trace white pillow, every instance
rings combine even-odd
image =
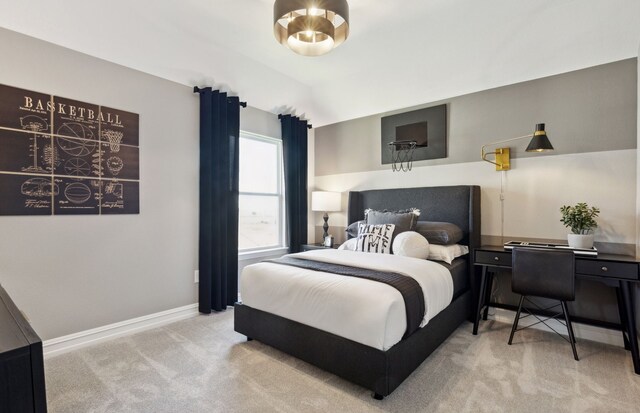
[[[401,233],[396,236],[393,242],[393,254],[401,256],[405,256],[414,258],[425,259],[429,256],[429,250],[430,246],[428,240],[417,232],[411,231],[407,231]]]
[[[357,238],[352,238],[346,241],[338,247],[338,250],[342,250],[355,251],[356,249],[357,242]]]
[[[356,246],[356,251],[389,254],[391,253],[391,248],[392,236],[395,229],[395,224],[384,224],[376,225],[360,224],[358,234]]]
[[[442,245],[430,244],[429,249],[429,253],[428,260],[441,261],[451,264],[454,259],[463,255],[468,254],[469,250],[468,246],[459,245],[459,244],[446,245]]]

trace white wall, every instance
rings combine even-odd
[[[636,150],[613,151],[526,158],[512,160],[512,170],[505,173],[504,234],[508,236],[524,236],[532,238],[546,238],[565,239],[567,231],[559,221],[559,207],[565,204],[584,202],[599,206],[602,211],[601,225],[595,240],[631,244],[635,244],[636,176]],[[502,232],[499,197],[502,172],[496,172],[492,164],[479,161],[469,163],[422,167],[414,167],[412,171],[404,173],[387,170],[320,176],[315,176],[315,187],[320,190],[341,191],[402,187],[472,184],[482,186],[482,234],[500,236]],[[346,195],[343,199],[343,212],[331,214],[332,225],[346,226]]]
[[[478,184],[483,190],[482,235],[556,239],[565,239],[567,231],[559,222],[561,205],[586,202],[602,209],[595,241],[626,244],[621,248],[632,252],[636,243],[636,175],[638,98],[637,93],[637,59],[629,59],[602,65],[421,105],[427,107],[438,104],[447,104],[447,158],[414,162],[412,171],[393,173],[390,166],[381,163],[381,119],[385,116],[408,111],[417,108],[406,108],[393,113],[379,114],[323,127],[316,131],[315,147],[316,169],[315,183],[318,188],[340,190],[460,184]],[[545,121],[555,150],[547,153],[525,153],[527,140],[504,143],[511,147],[513,169],[503,173],[496,172],[493,165],[480,161],[480,147],[486,143],[527,133],[527,125]],[[502,226],[500,193],[501,179],[505,187],[504,222]],[[339,216],[332,214],[331,220],[334,226],[347,223]]]
[[[196,302],[196,286],[193,281],[193,271],[197,268],[198,188],[198,98],[186,87],[5,30],[0,30],[0,56],[12,56],[0,65],[0,81],[4,84],[126,110],[140,114],[140,214],[120,216],[45,216],[0,217],[0,282],[30,319],[41,337],[48,339]]]
[[[480,144],[472,139],[458,141],[449,151],[468,151],[469,160],[451,164],[435,164],[430,161],[415,164],[411,172],[392,172],[390,165],[370,167],[354,171],[348,170],[350,158],[360,167],[365,164],[361,159],[380,149],[379,133],[365,133],[379,127],[379,116],[355,120],[322,128],[316,134],[316,166],[336,148],[340,139],[349,139],[354,149],[342,151],[326,164],[324,170],[331,166],[336,173],[315,175],[315,189],[345,192],[343,199],[343,212],[331,214],[330,224],[341,228],[334,228],[333,233],[343,234],[342,228],[346,225],[347,191],[354,190],[469,184],[481,185],[482,191],[482,235],[524,238],[566,239],[567,231],[560,222],[559,208],[564,204],[586,202],[602,209],[595,241],[604,242],[600,247],[633,253],[640,244],[640,190],[638,156],[640,137],[637,126],[640,122],[640,114],[637,108],[640,89],[632,96],[618,89],[603,86],[600,102],[588,110],[576,110],[575,99],[582,99],[581,94],[566,94],[564,102],[556,101],[555,106],[560,112],[577,111],[572,118],[561,116],[553,123],[552,142],[559,147],[563,138],[592,144],[592,149],[572,153],[571,145],[545,156],[518,157],[527,142],[514,142],[511,148],[517,148],[516,157],[512,159],[512,170],[503,173],[495,171],[494,165],[480,161]],[[598,283],[580,280],[577,287],[578,300],[571,305],[576,314],[618,323],[615,293]],[[586,121],[609,122],[623,114],[626,126],[623,130],[610,128],[589,134],[594,128],[579,134],[576,124],[584,128]],[[625,85],[637,90],[637,60],[622,63],[626,68]],[[471,104],[463,114],[456,112],[457,122],[477,122],[478,114]],[[510,301],[508,280],[494,296],[498,301]],[[576,86],[576,78],[570,75],[557,77],[560,87]],[[487,97],[474,104],[484,110],[492,104],[490,96],[494,91],[479,92]],[[511,115],[521,116],[521,105],[517,99],[509,101]],[[619,82],[621,78],[609,72],[601,78],[606,84]],[[501,217],[500,188],[502,178],[504,185],[504,226]],[[623,147],[612,147],[609,135],[624,139]],[[480,117],[484,122],[488,116],[503,117],[505,110],[497,110]],[[353,145],[353,131],[363,131],[360,144]],[[580,81],[578,90],[588,88],[591,83]],[[496,120],[496,124],[504,125],[508,118]],[[543,103],[538,106],[548,111],[550,106]],[[322,221],[315,215],[316,226]],[[494,129],[480,129],[492,133]],[[591,68],[584,71],[594,72]]]
[[[198,267],[199,103],[198,97],[189,87],[165,80],[0,28],[0,55],[5,57],[0,65],[0,83],[134,112],[140,114],[140,214],[120,216],[46,216],[0,217],[0,282],[31,321],[42,339],[49,339],[194,303],[198,300],[193,271]],[[277,115],[249,107],[241,110],[241,129],[272,136],[281,136]]]
[[[274,138],[281,139],[281,125],[276,114],[268,112],[249,106],[246,107],[247,108],[242,108],[240,114],[240,129],[243,131]],[[252,103],[248,102],[249,105]]]

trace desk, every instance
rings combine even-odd
[[[635,287],[640,282],[639,263],[633,256],[606,254],[600,254],[596,257],[576,255],[575,268],[577,278],[589,279],[603,283],[616,289],[618,308],[621,325],[608,325],[608,328],[615,328],[622,331],[625,348],[631,352],[635,374],[640,374],[640,356],[637,335],[635,307]],[[476,249],[473,258],[474,265],[482,267],[481,278],[478,290],[478,304],[474,317],[473,335],[477,335],[478,327],[481,317],[486,320],[489,305],[500,308],[509,308],[511,307],[495,303],[490,303],[490,294],[493,277],[487,273],[493,269],[510,270],[512,263],[511,250],[505,250],[503,246],[486,245]],[[576,321],[582,323],[602,326],[606,323],[595,320],[572,318]]]

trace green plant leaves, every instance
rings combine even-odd
[[[563,206],[559,209],[562,214],[560,221],[575,234],[589,234],[593,229],[599,227],[595,219],[599,215],[600,211],[597,207],[590,207],[585,203],[579,203],[574,206]]]

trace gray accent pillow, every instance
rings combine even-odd
[[[415,231],[425,237],[431,244],[450,245],[459,243],[463,238],[463,233],[462,229],[453,223],[442,222],[421,221],[417,223]]]
[[[368,210],[366,216],[366,223],[369,225],[394,224],[395,226],[394,236],[405,231],[413,231],[416,227],[418,215],[413,212],[404,212],[384,211]]]
[[[346,229],[347,239],[356,238],[358,235],[359,225],[364,223],[369,224],[387,224],[387,223],[396,225],[394,235],[394,236],[402,232],[409,231],[415,231],[418,218],[420,214],[420,209],[415,208],[397,211],[387,211],[389,210],[378,211],[371,209],[365,210],[365,220],[357,221],[349,225]],[[401,215],[405,220],[408,213],[411,215],[411,221],[409,230],[405,228],[406,225],[399,228],[398,224],[395,220],[397,215]],[[373,213],[376,222],[368,222],[369,213]],[[386,215],[380,215],[382,214],[388,214]]]
[[[355,238],[358,236],[359,226],[361,224],[366,224],[366,220],[361,220],[355,222],[351,224],[346,228],[347,238],[348,239]]]

